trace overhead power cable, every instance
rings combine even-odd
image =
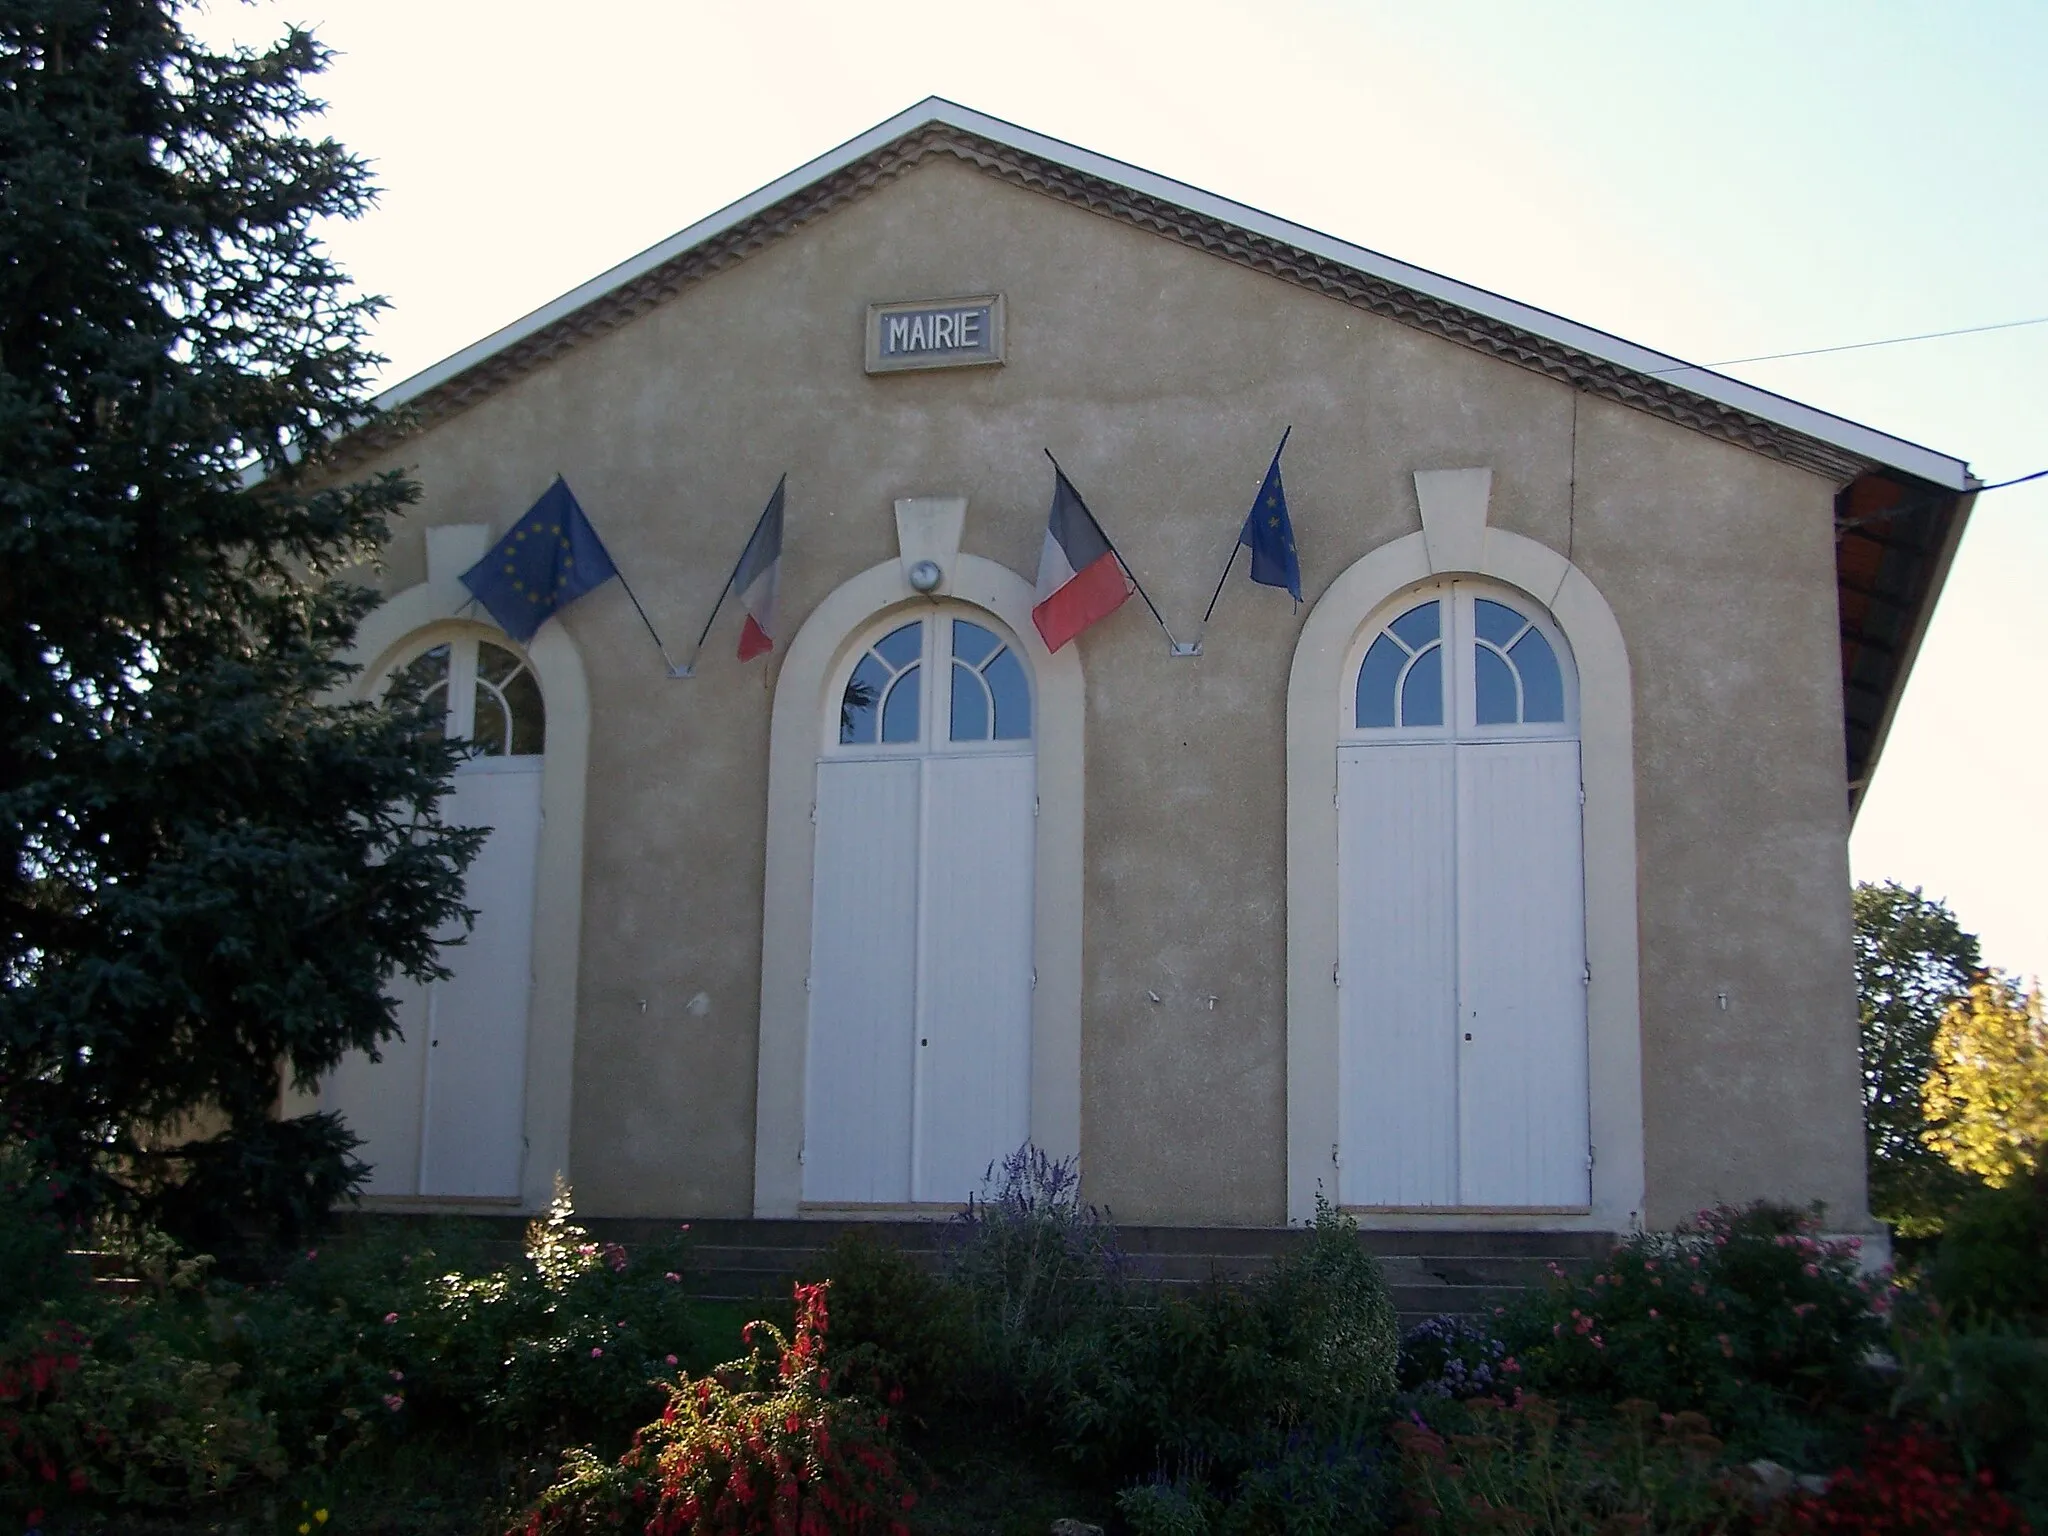
[[[2003,322],[1823,347],[1735,358],[1695,364],[1690,363],[1642,371],[1659,375],[1837,353],[2021,328],[2048,324],[2048,315]]]

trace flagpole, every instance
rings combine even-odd
[[[1165,635],[1174,654],[1199,654],[1198,651],[1184,651],[1171,632],[1153,601],[1113,540],[1109,539],[1083,498],[1079,497],[1077,491],[1076,496],[1096,530],[1115,556],[1119,565]],[[1057,474],[1063,479],[1067,478],[1049,448],[1044,448],[1045,455],[1054,465]]]
[[[679,674],[660,637],[639,600],[622,573],[614,566],[614,571],[628,597],[654,641],[671,677],[686,674]]]
[[[702,652],[725,596],[729,594],[753,541],[754,532],[750,531],[749,539],[744,545],[726,582],[721,589],[693,650],[690,660],[683,668],[672,670],[671,675],[678,678],[689,678],[694,676],[694,667]],[[759,529],[759,519],[754,530]],[[778,489],[783,481],[778,480]]]
[[[679,674],[650,618],[615,561],[611,561],[615,575],[657,647],[659,653],[671,677],[687,674]],[[601,546],[603,541],[585,512],[584,520]],[[556,480],[561,481],[563,477],[558,475]],[[605,552],[609,560],[608,548]]]
[[[1237,549],[1244,546],[1244,537],[1241,531],[1239,540],[1233,543],[1226,563],[1201,622],[1201,628],[1205,630],[1230,572],[1233,567]],[[1283,436],[1274,454],[1272,463],[1276,464],[1291,434],[1291,423],[1283,432]],[[1269,463],[1268,477],[1273,472]]]

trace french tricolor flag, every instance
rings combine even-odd
[[[747,613],[738,645],[738,659],[743,662],[773,649],[775,631],[775,607],[783,539],[783,523],[786,475],[779,481],[751,536],[734,573],[732,585]]]
[[[1073,486],[1055,464],[1056,484],[1038,571],[1033,621],[1049,651],[1056,651],[1086,629],[1115,611],[1129,597],[1131,588],[1118,555]]]

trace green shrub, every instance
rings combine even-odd
[[[1126,1308],[1086,1335],[1085,1346],[1071,1351],[1053,1394],[1052,1419],[1066,1453],[1084,1466],[1122,1476],[1165,1459],[1203,1462],[1226,1487],[1246,1469],[1276,1456],[1292,1432],[1306,1429],[1324,1437],[1349,1437],[1378,1419],[1393,1391],[1397,1338],[1392,1303],[1376,1263],[1358,1244],[1355,1222],[1323,1203],[1305,1244],[1250,1287],[1220,1284]]]
[[[1381,1530],[1390,1492],[1386,1462],[1374,1440],[1365,1437],[1327,1442],[1311,1433],[1295,1432],[1277,1456],[1243,1472],[1220,1523],[1221,1536],[1336,1536]]]
[[[1632,1236],[1590,1275],[1558,1276],[1548,1289],[1507,1310],[1496,1327],[1509,1352],[1498,1364],[1500,1380],[1554,1396],[1609,1404],[1645,1398],[1679,1411],[1701,1411],[1758,1447],[1795,1418],[1877,1403],[1876,1382],[1866,1360],[1884,1338],[1882,1287],[1859,1273],[1854,1242],[1823,1242],[1816,1215],[1759,1203],[1743,1209],[1714,1208],[1673,1233]]]
[[[1210,1536],[1219,1522],[1223,1506],[1199,1471],[1185,1471],[1172,1478],[1162,1477],[1123,1489],[1117,1496],[1116,1506],[1133,1536]]]
[[[977,1371],[984,1381],[1007,1389],[1014,1403],[1035,1399],[1073,1351],[1077,1340],[1119,1309],[1124,1299],[1123,1260],[1107,1215],[1079,1200],[1079,1171],[1071,1159],[1057,1160],[1028,1143],[998,1166],[990,1165],[986,1194],[973,1198],[949,1235],[948,1278],[962,1293]]]
[[[1948,1308],[1967,1318],[2025,1320],[2037,1326],[2048,1324],[2048,1165],[2009,1185],[1983,1189],[1966,1198],[1950,1215],[1926,1277],[1930,1291]]]
[[[38,1308],[45,1301],[78,1296],[85,1287],[86,1270],[66,1256],[74,1235],[58,1209],[64,1189],[60,1178],[42,1169],[24,1147],[0,1145],[0,1334],[5,1334],[25,1313]]]
[[[843,1232],[826,1250],[822,1265],[832,1288],[834,1377],[840,1389],[884,1400],[895,1398],[911,1413],[925,1415],[963,1394],[970,1340],[967,1298],[962,1288],[942,1282],[897,1248],[856,1229]]]
[[[666,1387],[667,1406],[614,1465],[583,1449],[569,1453],[561,1476],[532,1509],[526,1528],[530,1536],[613,1531],[627,1523],[668,1536],[907,1536],[906,1516],[917,1499],[890,1434],[888,1412],[862,1399],[832,1396],[825,1345],[828,1323],[825,1286],[798,1286],[794,1337],[787,1339],[769,1323],[749,1324],[750,1355],[695,1381],[686,1378]],[[757,1340],[763,1334],[774,1346],[771,1361]]]
[[[1901,1368],[1893,1412],[1928,1421],[1959,1449],[1968,1470],[1990,1469],[2019,1500],[2034,1524],[2048,1530],[2048,1339],[2004,1320],[1952,1322],[1937,1306],[1902,1306],[1894,1337]]]
[[[1723,1447],[1699,1413],[1661,1414],[1648,1401],[1624,1400],[1602,1417],[1572,1422],[1555,1402],[1524,1393],[1511,1403],[1488,1397],[1433,1403],[1427,1421],[1418,1416],[1391,1426],[1399,1452],[1403,1529],[1421,1536],[1458,1536],[1488,1530],[1582,1536],[1630,1533],[1700,1536],[1726,1531],[1746,1514],[1747,1491],[1719,1468]]]

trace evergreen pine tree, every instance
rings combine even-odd
[[[328,54],[299,29],[265,50],[209,51],[184,30],[181,0],[0,0],[0,719],[1,1135],[31,1143],[86,1204],[102,1201],[293,1223],[308,1219],[361,1175],[352,1137],[332,1116],[278,1119],[281,1083],[303,1083],[394,1033],[389,979],[437,975],[434,931],[463,916],[461,877],[479,835],[441,826],[436,808],[458,752],[422,729],[416,706],[331,703],[350,671],[336,659],[374,599],[346,576],[376,559],[389,515],[418,495],[396,474],[347,485],[324,456],[340,428],[361,420],[374,358],[365,336],[379,302],[355,293],[315,236],[318,219],[359,216],[373,196],[365,164],[302,126],[322,108],[308,90]]]

